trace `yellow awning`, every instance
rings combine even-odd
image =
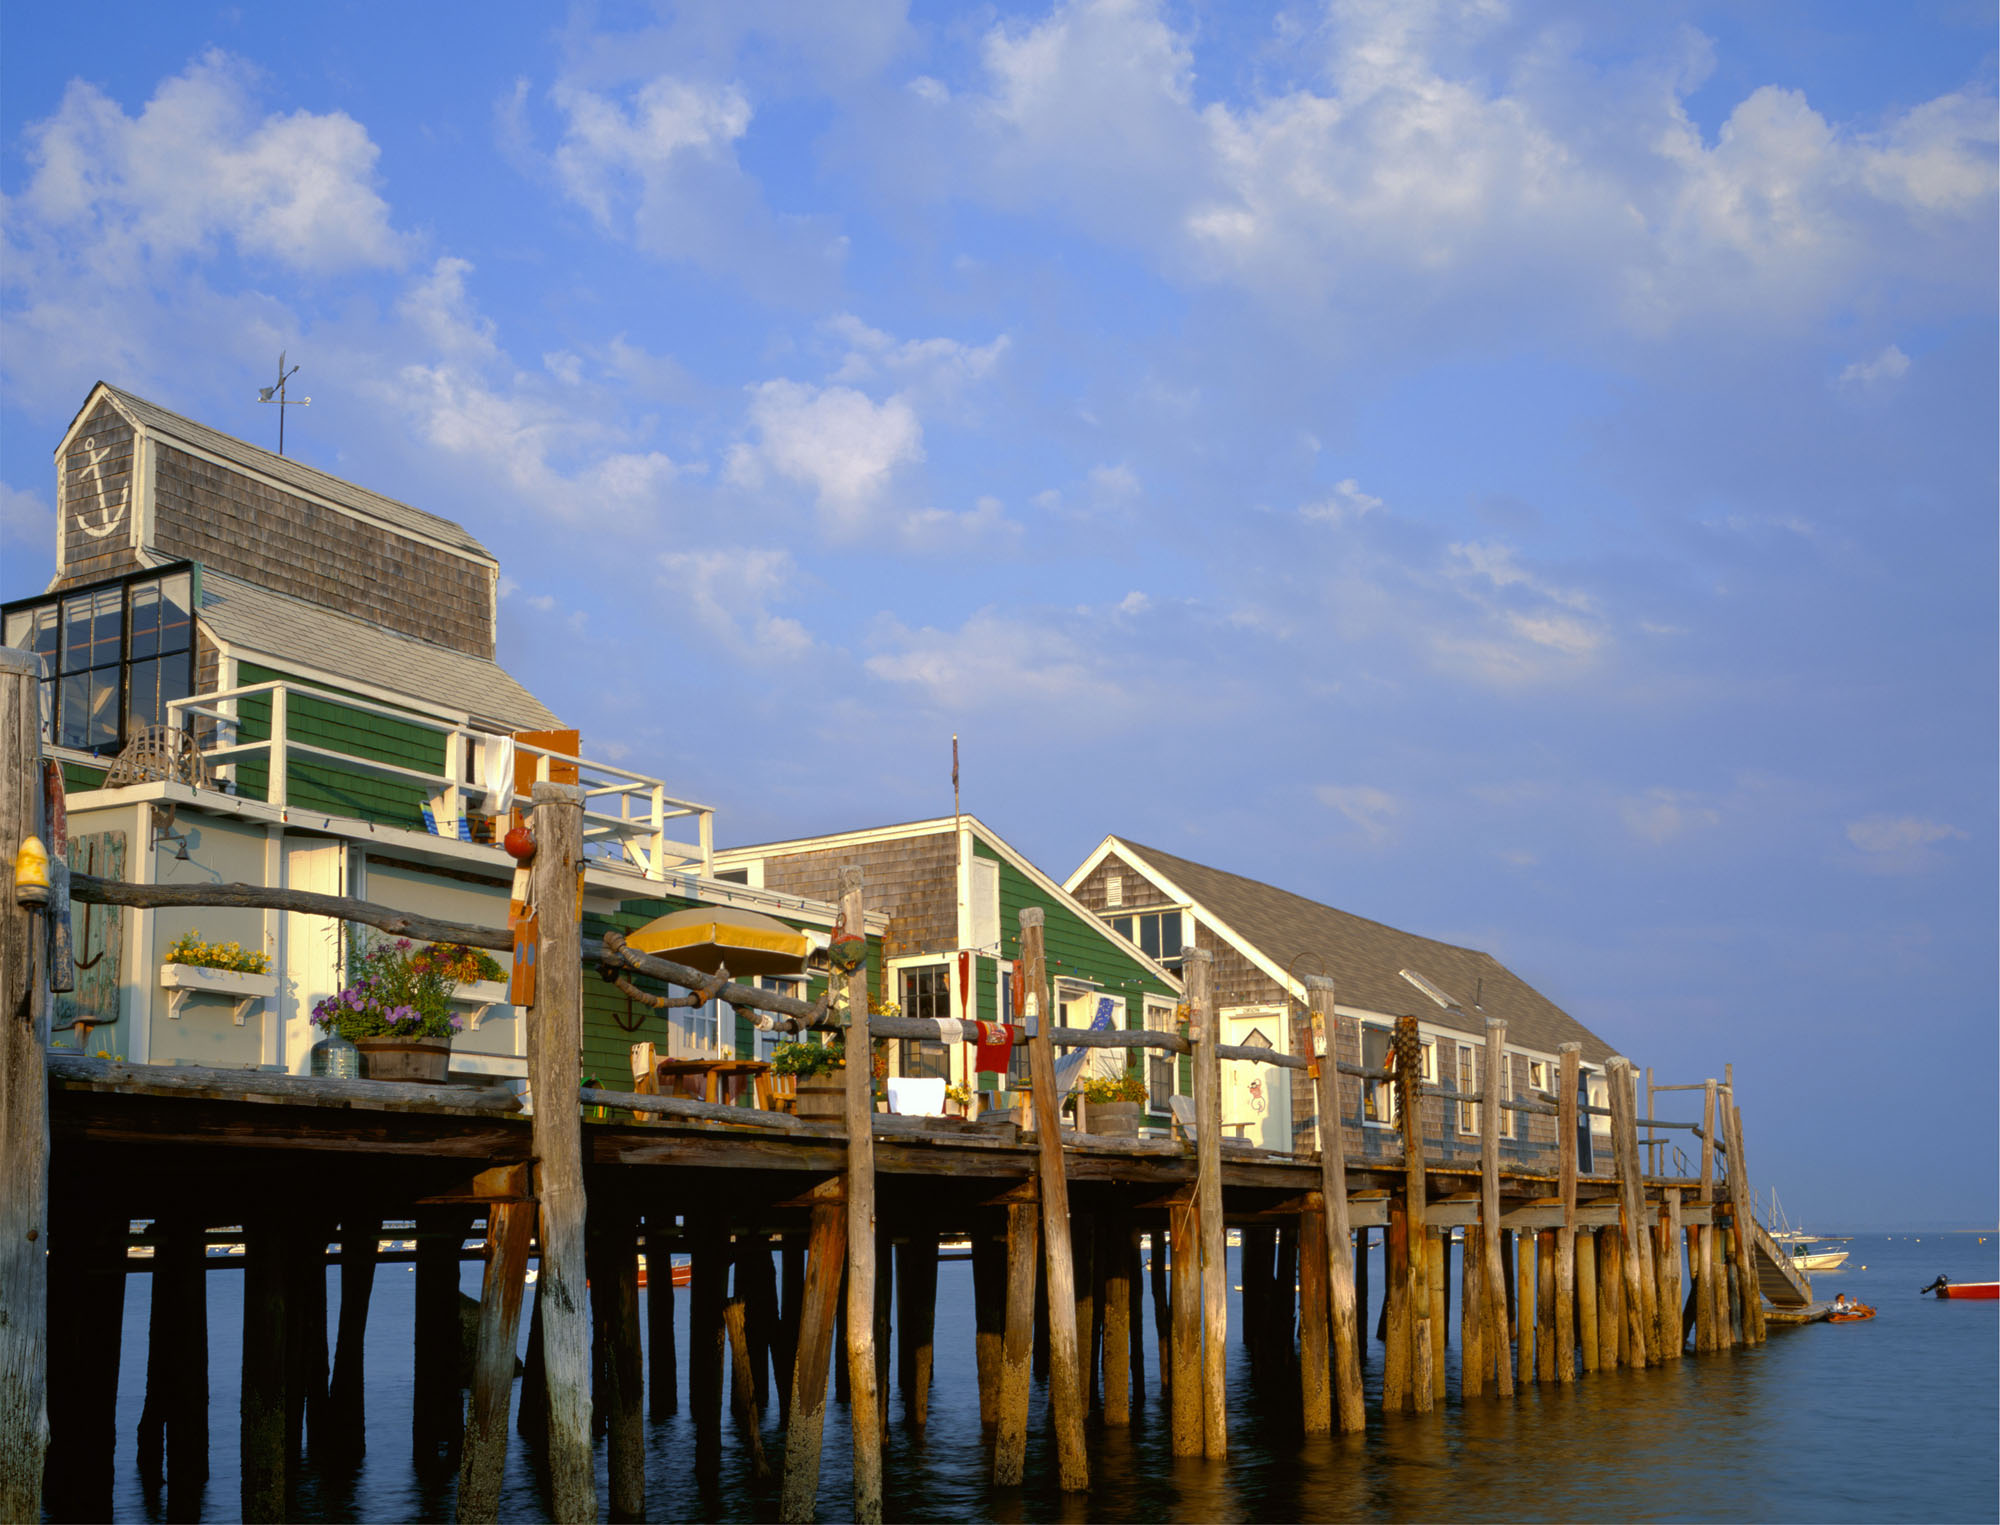
[[[654,954],[711,974],[724,965],[733,975],[748,976],[802,972],[811,946],[807,935],[771,917],[743,909],[719,907],[698,907],[663,915],[627,937],[627,945],[637,951]]]

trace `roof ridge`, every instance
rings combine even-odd
[[[320,613],[365,626],[386,636],[411,643],[430,653],[445,651],[455,657],[488,664],[504,671],[497,657],[468,652],[403,631],[343,608],[271,587],[236,573],[225,571],[202,563],[201,581],[205,594],[209,585],[216,582],[232,583],[252,591],[261,596],[291,602]]]
[[[1495,963],[1499,962],[1489,950],[1454,943],[1395,926],[1319,901],[1282,887],[1138,843],[1132,839],[1113,834],[1112,839],[1137,851],[1183,863],[1210,873],[1222,875],[1259,889],[1286,896],[1321,911],[1329,911],[1400,937],[1412,938],[1458,952],[1484,957]]]
[[[336,487],[375,500],[437,526],[462,540],[485,559],[495,560],[491,552],[459,522],[289,456],[282,455],[103,380],[95,384],[120,403],[138,407],[165,420],[160,432],[174,434],[174,424],[184,427],[180,442],[202,448],[205,436],[221,439],[248,458],[241,463],[280,477],[319,479]],[[338,510],[374,517],[365,506],[339,502],[337,496],[313,487],[310,479],[297,484],[324,496]],[[382,516],[391,528],[409,528],[395,525],[393,519]]]

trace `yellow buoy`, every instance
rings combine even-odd
[[[26,906],[43,906],[50,899],[50,867],[47,849],[38,837],[31,835],[23,839],[16,857],[14,891],[17,903]]]

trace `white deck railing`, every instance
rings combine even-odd
[[[290,804],[292,759],[309,758],[375,776],[408,782],[425,788],[438,834],[454,837],[472,802],[479,802],[482,814],[498,817],[531,803],[513,788],[529,774],[499,754],[532,760],[532,779],[542,782],[569,772],[585,792],[585,838],[657,880],[675,871],[709,874],[713,855],[713,809],[668,795],[662,780],[483,730],[449,714],[377,704],[279,680],[242,685],[169,702],[169,723],[196,738],[200,754],[232,792],[237,765],[249,758],[269,759],[268,803]],[[443,742],[444,770],[434,773],[300,740],[289,733],[292,694],[349,713],[381,717],[436,734]],[[243,699],[269,700],[269,738],[240,741]],[[683,820],[694,826],[695,842],[670,839],[667,823]],[[503,767],[505,782],[488,788],[489,759]]]

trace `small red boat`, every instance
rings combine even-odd
[[[1874,1318],[1877,1310],[1872,1306],[1858,1303],[1850,1303],[1840,1306],[1828,1314],[1827,1321],[1836,1323],[1862,1321]]]
[[[1989,1300],[2000,1299],[2000,1282],[1953,1283],[1941,1275],[1929,1286],[1920,1290],[1920,1294],[1934,1292],[1940,1299],[1966,1299]]]
[[[673,1262],[672,1267],[671,1285],[678,1287],[688,1287],[691,1282],[691,1261]],[[648,1285],[648,1268],[643,1259],[638,1274],[638,1285],[643,1288]]]

